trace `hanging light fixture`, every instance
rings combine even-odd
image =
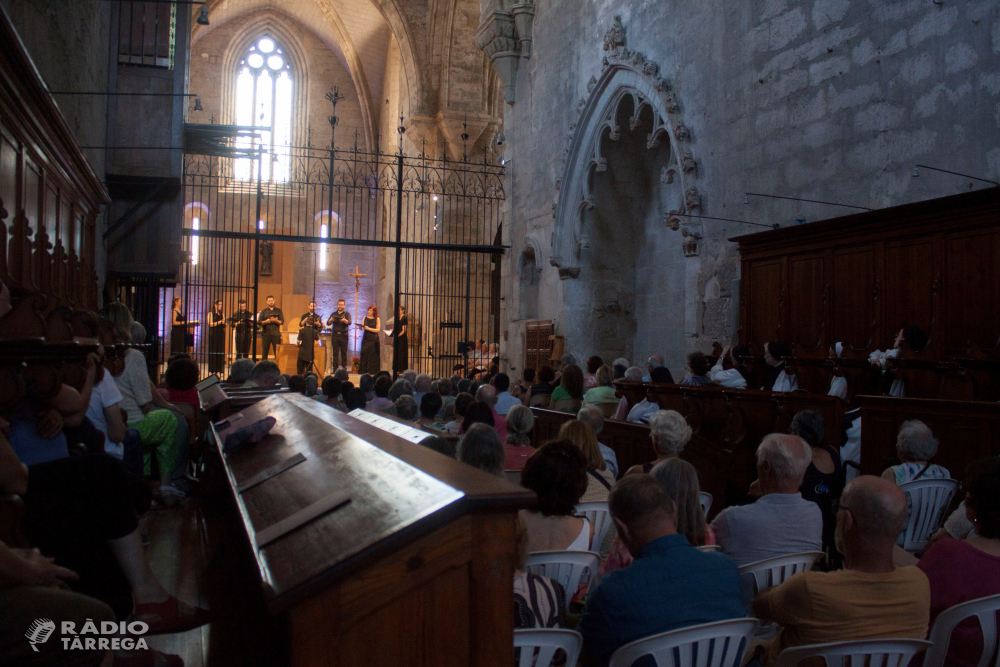
[[[208,8],[203,6],[200,11],[200,14],[196,22],[200,25],[209,25]]]
[[[196,98],[194,107],[193,111],[202,111],[203,109],[200,98]]]

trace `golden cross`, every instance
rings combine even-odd
[[[347,274],[351,277],[355,277],[356,282],[355,297],[355,304],[354,323],[357,324],[360,279],[367,276],[364,274],[360,273],[360,267],[356,265],[355,273]],[[357,336],[357,331],[355,328],[355,354],[359,354],[359,348]]]

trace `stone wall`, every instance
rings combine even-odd
[[[608,251],[592,242],[569,259],[552,247],[554,202],[571,195],[557,189],[568,170],[562,156],[591,95],[587,83],[602,76],[605,36],[618,14],[626,31],[627,50],[645,55],[639,65],[664,81],[662,92],[675,103],[669,136],[681,159],[688,150],[692,162],[684,165],[684,184],[696,191],[676,212],[789,226],[848,214],[855,209],[757,197],[744,204],[746,191],[879,208],[953,194],[987,184],[923,170],[914,178],[914,164],[923,163],[998,181],[1000,173],[1000,1],[978,0],[938,3],[927,0],[829,0],[670,1],[552,0],[536,5],[530,59],[521,59],[515,82],[515,103],[504,113],[513,200],[505,281],[509,366],[518,369],[523,351],[523,321],[519,319],[519,261],[526,243],[533,245],[540,269],[538,318],[556,320],[556,332],[566,336],[568,350],[582,357],[595,352],[609,357],[625,347],[592,339],[592,324],[605,307],[600,276],[591,270],[595,254]],[[739,277],[738,256],[728,238],[760,229],[733,223],[659,215],[654,203],[650,215],[631,218],[619,228],[623,243],[643,239],[634,263],[637,285],[648,275],[655,278],[637,305],[631,359],[635,363],[656,352],[666,354],[675,377],[682,370],[684,353],[731,339],[731,281]],[[575,279],[549,263],[554,254],[566,266],[580,271]],[[483,20],[497,2],[483,0]],[[594,238],[587,228],[587,218],[578,233]]]

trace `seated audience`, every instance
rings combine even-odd
[[[522,404],[520,400],[512,396],[509,391],[510,385],[510,380],[509,376],[503,373],[499,373],[492,378],[492,384],[497,393],[496,398],[495,409],[500,416],[506,416],[510,409],[515,406]]]
[[[627,370],[630,366],[628,360],[624,358],[616,358],[611,366],[615,380],[623,379]]]
[[[305,395],[307,390],[306,379],[301,375],[294,375],[289,377],[289,383],[288,385],[290,392]]]
[[[359,382],[359,386],[365,393],[367,402],[375,399],[376,395],[374,390],[375,382],[375,377],[369,373],[365,373],[360,376]]]
[[[454,404],[454,417],[452,421],[447,422],[444,426],[444,430],[452,435],[460,435],[463,431],[463,426],[467,413],[468,407],[475,402],[475,398],[471,394],[465,393],[461,393],[456,396]]]
[[[322,389],[324,398],[327,405],[341,411],[346,411],[346,407],[341,399],[342,391],[342,382],[334,376],[328,376],[323,380]]]
[[[471,379],[467,378],[463,378],[458,382],[457,388],[459,393],[468,393],[472,394],[471,388],[473,383]]]
[[[848,394],[849,386],[846,378],[841,375],[834,374],[831,378],[830,387],[828,391],[828,395],[835,396],[845,401],[848,399]],[[832,359],[840,358],[843,352],[843,344],[837,341],[829,350],[828,356]]]
[[[927,335],[918,327],[914,325],[909,325],[900,330],[895,339],[893,349],[885,351],[877,350],[869,355],[869,361],[873,367],[882,370],[884,393],[894,397],[905,397],[905,380],[892,370],[890,360],[898,357],[900,353],[906,350],[916,353],[922,351],[929,341]]]
[[[583,385],[585,391],[596,386],[597,386],[596,377],[596,372],[604,363],[601,357],[596,355],[588,357],[585,363],[586,369]]]
[[[564,367],[559,386],[555,388],[552,394],[550,407],[553,409],[560,409],[558,404],[561,400],[573,404],[571,412],[577,412],[583,399],[583,374],[581,369],[574,364]]]
[[[456,444],[453,440],[441,437],[434,436],[422,440],[419,444],[453,459],[456,459]]]
[[[305,376],[306,387],[305,396],[314,397],[318,394],[319,384],[318,376],[314,373],[308,371]]]
[[[476,423],[483,423],[488,425],[492,428],[495,424],[494,412],[490,406],[478,400],[474,400],[467,407],[460,434],[468,432],[472,425]]]
[[[643,423],[648,424],[651,416],[659,410],[659,405],[645,398],[631,408],[627,416],[627,421],[634,423]],[[643,380],[655,383],[672,383],[672,377],[668,369],[661,366],[654,368],[651,372],[651,380]]]
[[[974,599],[1000,594],[1000,458],[994,457],[975,464],[976,474],[968,488],[965,503],[965,512],[969,521],[975,528],[976,534],[965,539],[943,539],[931,546],[920,560],[918,566],[926,575],[930,583],[930,620],[932,624],[939,614],[951,607]],[[953,631],[945,663],[949,667],[977,667],[983,652],[983,637],[979,620],[975,618],[961,622]]]
[[[167,398],[171,403],[188,405],[195,411],[201,410],[198,392],[195,386],[199,380],[200,372],[198,364],[190,358],[180,358],[169,363],[164,375],[168,392]]]
[[[600,436],[604,426],[604,417],[600,410],[592,406],[584,405],[577,414],[577,419],[582,422],[590,426],[596,436]],[[614,479],[617,479],[619,470],[616,454],[614,450],[598,441],[598,447],[609,471]]]
[[[555,376],[555,370],[550,366],[546,365],[541,367],[537,375],[537,382],[531,385],[527,394],[524,398],[524,405],[546,407],[550,406],[551,400],[551,395],[557,386],[554,384]],[[544,400],[537,397],[546,397]]]
[[[800,490],[803,499],[817,504],[823,514],[823,542],[824,550],[833,547],[836,516],[833,504],[840,497],[846,481],[838,450],[823,443],[825,435],[825,420],[820,413],[809,410],[802,410],[794,416],[789,427],[789,434],[800,436],[810,447],[811,461],[805,472]]]
[[[947,479],[951,477],[948,469],[929,462],[937,453],[938,441],[929,427],[919,420],[907,420],[901,426],[897,437],[896,451],[901,463],[887,468],[880,477],[894,482],[898,485],[922,479]]]
[[[510,390],[511,395],[520,400],[526,404],[526,398],[531,386],[534,382],[536,373],[534,368],[524,368],[522,371],[522,377],[514,385]]]
[[[393,404],[382,410],[385,414],[395,416],[395,404],[401,396],[406,395],[413,397],[414,390],[410,382],[401,377],[391,384],[388,396]]]
[[[375,398],[369,400],[364,408],[370,412],[379,412],[391,406],[393,402],[388,396],[390,389],[393,384],[391,378],[387,375],[381,375],[375,379],[374,388]]]
[[[417,420],[419,412],[418,406],[414,397],[404,394],[398,398],[394,404],[394,415],[400,419],[407,421],[413,421]],[[359,388],[357,391],[361,391]]]
[[[509,445],[517,447],[531,447],[531,433],[534,423],[534,417],[532,411],[527,406],[521,405],[517,405],[512,407],[506,418],[507,426],[507,435],[505,441],[505,445]]]
[[[746,613],[741,580],[736,566],[724,554],[699,551],[689,543],[686,537],[677,531],[677,509],[664,488],[650,475],[638,475],[625,478],[618,482],[610,497],[610,509],[619,537],[636,559],[631,566],[607,574],[596,588],[591,590],[577,628],[583,636],[582,665],[606,665],[612,653],[626,643],[660,633],[693,625],[744,617]]]
[[[687,386],[694,386],[711,385],[715,383],[707,376],[710,369],[709,363],[703,352],[695,351],[687,354],[686,376],[680,384]]]
[[[440,395],[432,392],[427,392],[422,398],[419,407],[419,418],[416,423],[421,426],[434,426],[436,417],[442,407],[443,401]]]
[[[278,377],[277,384],[284,388],[288,388],[288,384],[291,376],[286,373],[281,373]]]
[[[765,344],[765,362],[769,368],[764,385],[761,389],[776,392],[791,392],[798,389],[798,375],[787,373],[784,358],[792,355],[789,345],[783,341],[773,341]]]
[[[235,384],[243,384],[250,380],[250,376],[255,366],[254,360],[247,358],[242,358],[234,361],[231,366],[229,376],[226,381]]]
[[[344,407],[347,412],[351,412],[356,409],[364,409],[366,405],[365,394],[363,390],[359,388],[352,388],[347,391],[344,397]]]
[[[442,399],[442,409],[446,406],[454,402],[455,398],[452,394],[452,383],[447,379],[442,379],[438,381],[437,393]]]
[[[249,380],[242,386],[253,388],[270,389],[278,386],[282,375],[278,366],[275,362],[268,360],[262,360],[255,365],[252,371]]]
[[[504,474],[505,453],[501,439],[492,427],[484,423],[476,423],[471,425],[459,442],[456,453],[456,457],[459,461],[493,475],[503,478]]]
[[[618,408],[616,412],[613,416],[614,419],[620,421],[626,421],[629,413],[629,406],[627,397],[622,396],[618,404]],[[630,367],[625,370],[621,380],[628,382],[642,382],[642,370],[637,367]]]
[[[127,416],[121,405],[123,398],[110,372],[106,369],[101,368],[96,371],[101,377],[95,381],[85,416],[104,437],[103,452],[122,460],[127,470],[136,475],[142,476],[143,461],[141,435],[134,429],[128,429],[126,425]],[[103,360],[105,348],[101,347],[98,353]]]
[[[847,485],[842,495],[837,516],[836,541],[838,550],[844,557],[846,569],[826,573],[810,571],[796,574],[780,585],[760,592],[752,604],[753,615],[776,622],[783,627],[769,649],[766,664],[773,666],[782,650],[789,647],[840,641],[886,638],[904,638],[923,639],[927,636],[930,607],[930,589],[927,576],[915,566],[896,568],[893,563],[893,549],[897,536],[904,527],[907,508],[905,495],[894,483],[872,476],[860,476]]]
[[[575,445],[583,453],[586,460],[587,484],[586,490],[579,502],[606,502],[615,481],[614,477],[610,473],[598,447],[597,438],[592,428],[587,424],[578,420],[572,420],[563,423],[558,432],[558,439],[568,441]]]
[[[548,442],[527,460],[521,476],[521,485],[535,492],[538,497],[538,510],[521,510],[529,532],[529,552],[560,550],[589,551],[594,530],[593,526],[587,519],[574,516],[575,509],[587,487],[586,458],[577,446],[566,440]]]
[[[641,380],[646,383],[658,381],[653,378],[653,371],[661,367],[666,371],[665,374],[661,372],[661,383],[675,384],[670,371],[664,366],[664,358],[660,355],[652,355],[647,360],[647,374]]]
[[[417,375],[413,382],[414,390],[413,398],[418,405],[424,395],[431,390],[432,378],[427,374],[422,373]]]
[[[493,418],[493,426],[502,440],[506,438],[507,433],[506,420],[503,416],[499,415],[496,410],[497,397],[496,388],[488,384],[485,384],[477,389],[475,396],[478,401],[490,407]]]
[[[660,410],[653,414],[649,421],[650,429],[650,437],[658,457],[653,461],[634,466],[627,471],[625,475],[648,473],[659,463],[669,458],[677,458],[692,437],[692,430],[683,416],[673,410]]]
[[[515,562],[514,583],[515,629],[546,628],[565,628],[566,595],[562,585],[552,579],[526,572],[526,563],[529,552],[528,530],[524,519],[519,514],[515,535]]]
[[[809,448],[801,438],[786,434],[770,434],[764,438],[756,453],[759,491],[764,494],[751,504],[730,506],[724,509],[716,516],[711,525],[718,545],[740,566],[766,559],[790,554],[821,550],[823,523],[821,510],[815,502],[805,500],[799,490],[806,470],[811,460]]]
[[[715,383],[727,388],[748,388],[748,371],[744,360],[750,356],[750,349],[748,345],[738,345],[734,347],[727,347],[719,357],[716,363],[709,371],[709,378]],[[724,369],[724,363],[727,359],[730,365],[730,369]]]
[[[407,369],[401,374],[401,378],[407,381],[412,388],[415,385],[418,374],[416,370],[411,369]]]
[[[617,404],[621,401],[615,394],[613,370],[606,365],[602,365],[596,370],[595,377],[594,386],[588,390],[584,396],[584,404],[596,405],[605,404]]]

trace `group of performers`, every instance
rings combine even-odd
[[[235,345],[237,358],[249,357],[254,328],[259,328],[262,345],[262,358],[267,360],[272,349],[276,358],[281,339],[281,327],[285,321],[282,310],[276,306],[274,297],[270,295],[266,297],[266,307],[255,316],[247,307],[247,301],[240,298],[237,310],[228,318],[222,313],[223,303],[221,299],[216,300],[206,318],[208,330],[209,373],[223,373],[226,365],[225,341],[227,324],[235,329]],[[328,330],[332,333],[331,350],[333,368],[351,368],[348,337],[352,319],[342,298],[337,304],[337,309],[324,322],[321,315],[316,312],[316,302],[310,301],[307,312],[300,317],[298,337],[297,372],[301,374],[314,367],[314,347],[321,331]],[[361,344],[359,372],[376,374],[380,369],[379,338],[381,323],[376,306],[371,305],[363,321],[354,325],[364,331]],[[171,352],[183,351],[193,346],[192,327],[200,325],[199,321],[188,321],[182,311],[183,302],[181,297],[174,297],[172,307]],[[405,308],[400,305],[393,331],[386,331],[387,336],[398,338],[399,352],[395,365],[398,372],[405,370],[408,364],[407,322]]]

